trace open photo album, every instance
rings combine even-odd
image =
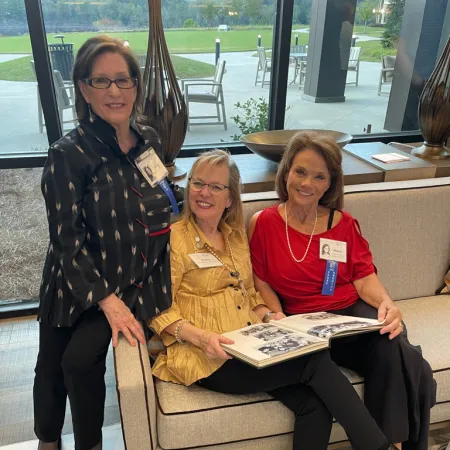
[[[262,368],[307,354],[329,348],[331,339],[341,337],[375,331],[382,328],[384,324],[372,319],[338,315],[324,312],[317,312],[290,316],[277,321],[272,320],[268,323],[261,323],[223,334],[234,341],[234,344],[221,344],[224,350],[230,355],[258,368]]]

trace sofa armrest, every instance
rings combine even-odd
[[[114,360],[119,404],[125,448],[129,450],[155,449],[157,445],[156,410],[155,392],[150,363],[146,346],[141,344],[133,348],[124,337],[120,336],[118,345],[114,352]]]

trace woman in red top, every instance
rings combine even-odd
[[[319,311],[328,311],[340,314],[373,318],[386,322],[380,333],[363,334],[332,341],[331,354],[336,363],[356,371],[365,377],[365,404],[389,440],[399,448],[427,450],[430,409],[435,403],[435,384],[430,367],[417,349],[409,344],[403,330],[402,315],[377,276],[368,243],[362,236],[358,222],[349,214],[341,210],[343,205],[343,180],[341,152],[333,140],[304,132],[295,135],[289,143],[279,167],[276,179],[276,189],[282,203],[257,213],[251,220],[249,234],[255,285],[271,311],[298,314]]]

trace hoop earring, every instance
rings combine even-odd
[[[94,122],[95,118],[91,108],[90,104],[87,104],[89,112],[89,120],[92,124]]]

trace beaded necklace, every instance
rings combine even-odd
[[[237,278],[239,287],[243,292],[246,297],[247,293],[245,289],[243,281],[240,276],[240,272],[238,271],[232,248],[229,242],[228,235],[225,239],[226,241],[226,245],[229,250],[234,269],[228,266],[206,242],[205,245],[208,250],[230,273],[231,277]]]
[[[285,222],[286,238],[288,246],[289,249],[292,257],[296,263],[300,263],[304,261],[307,255],[313,238],[317,223],[318,216],[317,211],[317,209],[316,209],[314,226],[311,235],[305,252],[302,258],[301,259],[297,259],[294,255],[291,246],[288,231],[288,222],[287,201],[285,204]]]

